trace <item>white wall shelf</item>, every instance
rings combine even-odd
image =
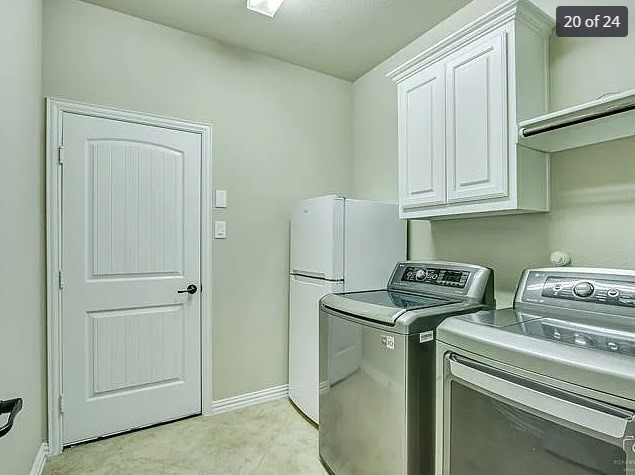
[[[631,90],[612,95],[579,105],[520,122],[519,127],[519,144],[535,150],[546,152],[555,152],[632,136],[635,136],[635,90]]]

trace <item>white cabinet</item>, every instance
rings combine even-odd
[[[554,22],[534,5],[524,0],[511,0],[424,52],[388,75],[398,83],[400,217],[433,219],[490,214],[549,211],[548,155],[518,146],[517,141],[517,122],[547,108],[548,37]]]

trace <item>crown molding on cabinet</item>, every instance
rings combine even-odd
[[[499,26],[503,25],[514,19],[518,20],[541,35],[548,35],[555,26],[555,21],[542,10],[527,0],[509,0],[445,38],[387,74],[388,78],[398,83],[412,76],[442,58],[477,40]]]

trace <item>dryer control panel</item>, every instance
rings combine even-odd
[[[534,269],[525,271],[519,284],[514,304],[514,308],[521,309],[527,304],[533,307],[539,306],[615,314],[631,317],[635,317],[635,271],[619,269],[566,268],[548,268],[544,269]]]
[[[541,296],[561,299],[576,300],[605,304],[629,307],[635,307],[635,284],[627,282],[593,279],[575,279],[564,277],[548,277],[543,285]]]
[[[635,335],[624,331],[613,330],[572,321],[566,321],[549,318],[544,318],[528,322],[523,326],[526,334],[540,338],[551,340],[567,344],[605,351],[615,354],[620,354],[630,356],[635,356]]]

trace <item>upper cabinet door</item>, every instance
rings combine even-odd
[[[402,209],[442,204],[446,202],[445,189],[445,101],[444,64],[438,64],[416,74],[399,85],[399,110],[400,202]]]
[[[447,202],[473,201],[507,196],[508,192],[507,126],[506,33],[501,32],[482,40],[452,56],[446,63],[446,75],[447,95],[446,99],[447,127]]]

